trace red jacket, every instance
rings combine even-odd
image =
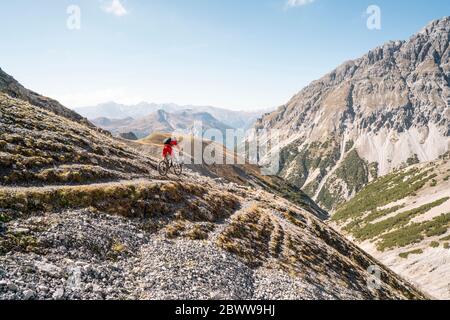
[[[176,140],[174,140],[169,144],[164,145],[163,153],[162,154],[164,158],[168,156],[168,155],[173,156],[173,146],[177,146],[178,144]]]

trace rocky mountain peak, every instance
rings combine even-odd
[[[446,17],[433,22],[406,41],[391,41],[370,51],[359,59],[347,61],[320,79],[313,82],[298,93],[285,105],[273,113],[264,116],[257,124],[258,128],[285,130],[281,175],[299,186],[309,190],[309,194],[331,209],[336,203],[354,195],[368,181],[377,175],[384,175],[405,165],[409,159],[416,158],[421,162],[435,160],[450,149],[450,52],[449,48],[450,28],[450,18]],[[347,181],[354,180],[355,175],[361,177],[349,185]]]
[[[429,35],[434,35],[437,33],[443,33],[441,32],[448,33],[450,30],[450,16],[447,16],[440,19],[436,19],[431,22],[421,30],[418,34]]]

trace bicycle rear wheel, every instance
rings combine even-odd
[[[165,176],[167,175],[170,168],[170,167],[167,161],[164,160],[159,163],[158,168],[159,173],[161,176]]]

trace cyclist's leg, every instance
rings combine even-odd
[[[170,164],[170,154],[166,154],[165,159],[166,164],[169,166]]]
[[[172,149],[170,153],[170,162],[171,168],[174,164],[174,150]]]

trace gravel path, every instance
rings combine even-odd
[[[121,186],[125,185],[146,184],[150,183],[155,184],[159,183],[162,184],[174,182],[170,180],[152,180],[141,178],[142,179],[127,180],[111,181],[113,182],[96,183],[79,185],[75,184],[71,185],[62,185],[30,186],[0,186],[0,192],[16,192],[39,191],[53,191],[63,189],[78,187],[100,187]]]

